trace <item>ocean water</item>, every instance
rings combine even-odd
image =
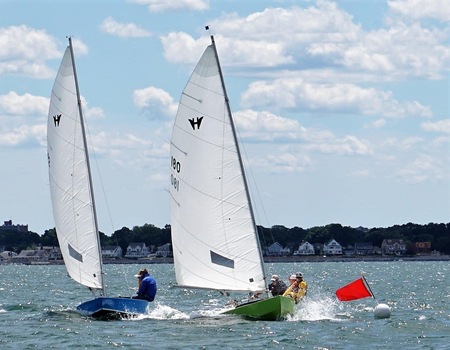
[[[146,267],[157,280],[159,289],[156,299],[147,315],[132,320],[100,321],[80,316],[74,310],[79,303],[90,299],[91,293],[68,278],[64,266],[42,266],[0,265],[0,349],[257,349],[450,349],[450,262],[412,262],[396,261],[392,262],[362,262],[278,263],[265,265],[269,274],[275,273],[286,279],[291,272],[302,271],[309,285],[308,296],[297,308],[294,316],[284,321],[271,322],[246,320],[238,316],[219,314],[228,299],[213,291],[193,290],[173,288],[174,273],[172,264],[138,265],[106,265],[109,296],[134,294],[136,281],[133,275],[142,267]],[[360,277],[363,272],[377,299],[368,298],[344,303],[335,299],[335,290]],[[391,318],[375,319],[373,311],[378,302],[390,305]]]

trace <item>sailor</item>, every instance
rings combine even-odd
[[[289,286],[293,284],[296,280],[296,274],[294,273],[290,275],[288,279],[289,283]]]
[[[280,280],[278,275],[272,275],[271,279],[271,283],[269,285],[269,290],[273,296],[283,295],[283,294],[287,288],[286,284],[282,281]]]
[[[297,303],[304,298],[304,297],[307,293],[307,287],[308,289],[307,283],[303,280],[303,276],[301,272],[297,272],[295,275],[295,280],[288,289],[284,292],[283,296],[289,296],[294,299],[295,303]]]
[[[133,296],[133,299],[144,299],[150,302],[154,300],[157,291],[157,287],[156,280],[152,277],[148,273],[147,269],[142,269],[134,276],[138,278],[138,283],[139,287],[136,296]]]

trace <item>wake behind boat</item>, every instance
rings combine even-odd
[[[237,291],[262,295],[266,290],[266,276],[251,202],[233,120],[213,35],[211,37],[212,44],[206,48],[182,93],[171,137],[170,159],[171,184],[170,188],[171,206],[171,228],[175,270],[177,284],[184,287],[211,289],[222,291]],[[242,315],[257,319],[277,320],[293,314],[294,302],[290,297],[276,297],[238,305],[223,313]]]
[[[65,51],[51,94],[47,128],[47,149],[51,198],[57,236],[67,271],[70,277],[77,282],[89,288],[93,293],[98,292],[99,297],[79,305],[76,310],[84,315],[96,317],[105,317],[128,316],[147,313],[148,300],[125,298],[112,298],[106,296],[102,258],[95,205],[81,102],[76,72],[71,38],[69,38],[69,44]]]

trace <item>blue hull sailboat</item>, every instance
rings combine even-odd
[[[104,319],[119,318],[127,318],[131,316],[141,315],[147,313],[148,302],[147,300],[116,297],[99,297],[92,300],[87,301],[77,306],[77,310],[80,314],[91,317]]]
[[[89,160],[81,101],[76,72],[71,38],[69,38],[69,44],[65,52],[52,89],[48,116],[47,133],[47,148],[50,190],[56,232],[64,262],[69,276],[78,283],[89,288],[97,297],[93,300],[81,304],[76,308],[81,314],[96,317],[117,317],[134,315],[146,313],[148,304],[146,300],[119,297],[115,298],[107,297],[106,293],[101,250]]]

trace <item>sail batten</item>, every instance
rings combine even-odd
[[[171,158],[170,162],[171,182],[170,190],[171,206],[171,227],[176,279],[177,285],[208,289],[243,291],[259,291],[265,289],[264,272],[257,234],[246,186],[244,174],[240,158],[219,65],[214,46],[210,45],[206,49],[191,76],[181,95],[177,114],[172,133],[170,152]]]

